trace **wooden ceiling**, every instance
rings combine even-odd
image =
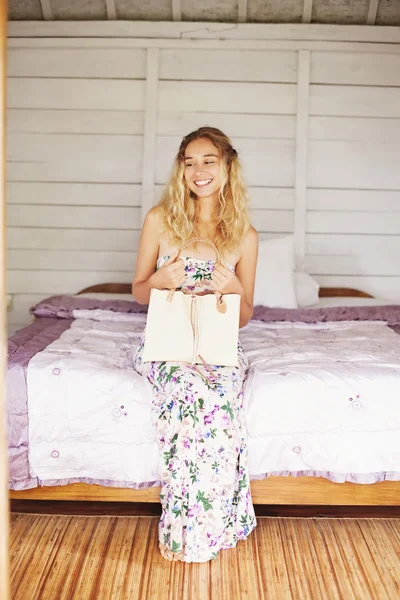
[[[315,23],[400,26],[400,0],[180,0],[9,0],[8,5],[9,21],[92,21],[107,20],[178,21],[244,23]]]

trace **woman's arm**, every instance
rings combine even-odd
[[[256,268],[258,253],[258,233],[252,226],[248,232],[242,246],[242,252],[241,257],[236,267],[236,275],[221,265],[217,265],[212,277],[215,289],[223,293],[235,293],[240,294],[241,298],[240,315],[239,327],[244,327],[252,317],[253,313],[253,304]]]
[[[170,289],[178,287],[182,284],[185,278],[185,274],[183,262],[179,260],[175,262],[178,252],[177,252],[156,272],[156,267],[159,249],[159,243],[161,232],[161,222],[159,208],[154,206],[147,214],[143,226],[139,246],[135,276],[132,285],[132,293],[136,301],[141,304],[149,304],[150,294],[152,288],[163,289]]]

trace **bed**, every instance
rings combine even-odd
[[[249,465],[253,503],[262,504],[400,506],[400,404],[397,400],[400,387],[400,306],[377,301],[359,290],[321,288],[320,304],[310,309],[271,309],[256,307],[253,320],[241,332],[241,341],[249,357],[251,366],[245,388],[244,401],[249,439]],[[145,308],[129,300],[130,284],[103,284],[82,290],[77,296],[59,296],[46,299],[34,308],[34,323],[10,337],[8,386],[10,468],[10,497],[14,499],[159,502],[158,451],[150,416],[151,389],[149,383],[132,370],[131,359],[145,324]]]

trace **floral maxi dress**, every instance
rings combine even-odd
[[[134,367],[141,374],[147,377],[153,387],[152,418],[161,455],[160,471],[162,515],[159,524],[159,542],[168,554],[186,562],[205,562],[217,557],[219,550],[236,546],[237,541],[246,539],[257,524],[251,497],[247,462],[247,436],[242,403],[243,396],[242,391],[248,365],[243,349],[238,347],[239,367],[210,366],[214,377],[213,386],[189,365],[180,363],[162,362],[143,363],[142,356],[144,341],[143,336],[134,358]],[[188,258],[184,259],[187,277],[185,288],[191,290],[206,289],[212,273],[214,262]],[[170,257],[166,256],[158,260],[158,268]]]

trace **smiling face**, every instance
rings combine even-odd
[[[221,171],[220,167],[221,159],[220,152],[216,146],[207,138],[200,138],[189,143],[185,151],[185,165],[184,178],[189,188],[197,197],[202,198],[211,197],[217,195],[221,186]]]

